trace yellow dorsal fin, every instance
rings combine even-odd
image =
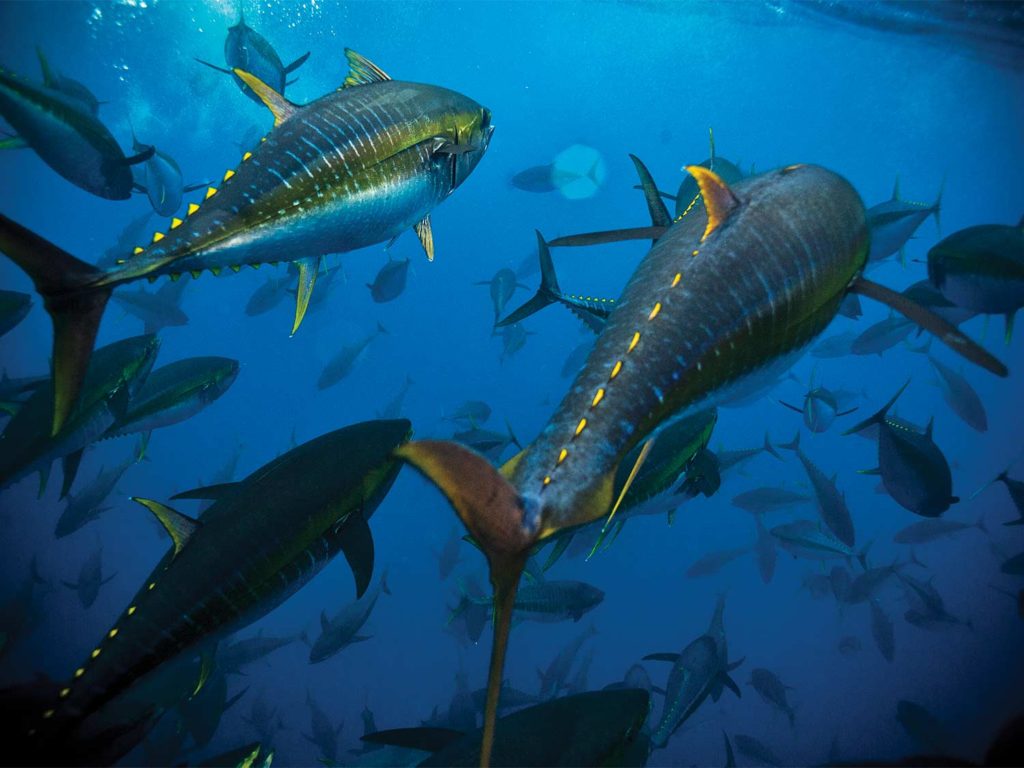
[[[378,67],[370,61],[355,51],[345,48],[345,55],[349,65],[349,72],[343,83],[342,88],[352,87],[388,81],[392,79]]]
[[[294,336],[302,322],[308,306],[320,267],[321,257],[310,257],[295,262],[299,272],[299,277],[296,295],[296,311],[291,335]]]
[[[282,124],[298,110],[299,106],[289,101],[281,94],[253,75],[240,69],[236,68],[232,71],[259,97],[272,113],[275,119],[275,126]]]
[[[188,542],[192,535],[201,527],[201,523],[157,501],[136,497],[130,498],[150,510],[171,536],[174,546],[174,555],[178,554]]]
[[[702,242],[726,220],[734,209],[739,205],[739,201],[725,182],[713,171],[698,165],[690,165],[685,168],[693,177],[697,183],[701,193],[707,213],[708,220],[706,228],[701,240]]]
[[[434,248],[430,218],[429,215],[414,226],[414,230],[423,247],[429,261],[433,261],[434,257]]]

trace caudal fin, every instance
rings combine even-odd
[[[536,231],[541,275],[541,283],[535,295],[528,301],[502,320],[496,323],[496,327],[504,327],[518,323],[558,300],[561,293],[548,245],[539,231]]]
[[[101,319],[111,293],[111,287],[95,285],[104,272],[80,260],[10,219],[0,214],[0,250],[26,272],[33,281],[52,320],[54,334],[52,358],[53,364],[54,402],[52,432],[57,433],[74,407],[88,367]]]
[[[526,560],[539,532],[539,516],[527,508],[517,491],[484,457],[458,444],[445,441],[412,441],[395,450],[397,456],[414,466],[436,485],[448,499],[478,545],[487,557],[494,594],[494,637],[490,662],[481,751],[481,766],[489,766],[513,606],[519,582]]]

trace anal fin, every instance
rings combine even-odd
[[[317,256],[299,260],[295,262],[299,272],[299,276],[296,297],[296,310],[291,335],[294,336],[301,324],[305,316],[320,267],[322,257]]]
[[[429,261],[434,261],[434,247],[430,217],[429,215],[414,226],[414,230],[424,250]]]

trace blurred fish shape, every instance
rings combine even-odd
[[[444,416],[445,420],[463,422],[472,427],[478,427],[487,422],[492,413],[492,409],[490,405],[483,401],[477,400],[467,400],[455,408],[451,414]]]
[[[185,185],[180,168],[175,160],[168,154],[154,148],[154,152],[138,169],[134,188],[146,195],[155,213],[164,217],[170,217],[177,213],[181,206],[184,194],[190,193],[208,187],[210,182]],[[150,145],[141,144],[133,134],[133,152],[140,153]]]
[[[538,695],[541,700],[548,700],[554,698],[568,686],[570,673],[582,647],[588,639],[597,634],[596,628],[592,625],[559,650],[547,667],[543,670],[538,670],[540,685]]]
[[[22,642],[36,627],[42,617],[42,613],[39,605],[40,587],[45,588],[43,592],[51,590],[52,585],[39,574],[37,557],[33,554],[27,578],[17,587],[8,587],[0,601],[0,659],[4,658],[11,650]]]
[[[440,87],[393,80],[362,56],[348,50],[350,70],[344,86],[307,105],[296,105],[248,71],[236,70],[274,114],[275,126],[259,145],[244,154],[238,166],[225,172],[220,188],[208,187],[203,204],[190,203],[185,219],[173,218],[165,231],[156,232],[149,246],[140,246],[118,267],[103,271],[80,260],[5,217],[0,216],[0,249],[32,277],[55,322],[54,361],[56,388],[53,423],[58,428],[75,404],[103,311],[115,287],[141,279],[186,273],[213,272],[284,260],[297,263],[300,275],[292,334],[296,332],[306,312],[323,256],[384,242],[413,227],[430,258],[434,253],[429,214],[471,174],[487,149],[492,132],[489,111],[467,97]],[[4,81],[0,77],[0,113],[4,113]]]
[[[285,274],[278,277],[271,277],[253,292],[248,301],[245,308],[245,314],[251,317],[267,313],[279,305],[287,295],[289,285],[295,281],[296,277],[290,268]]]
[[[88,111],[79,99],[45,86],[35,85],[5,70],[0,70],[0,116],[10,124],[20,138],[54,171],[79,188],[105,199],[125,200],[130,198],[134,182],[131,167],[152,157],[155,150],[152,146],[128,158],[105,125],[93,114]],[[6,252],[10,232],[6,231],[2,240]]]
[[[759,765],[776,766],[781,766],[785,764],[782,759],[775,754],[768,746],[754,737],[744,734],[737,733],[733,736],[736,746],[740,753],[752,760],[756,761]]]
[[[32,306],[32,301],[30,295],[14,291],[0,290],[0,336],[4,335],[18,325],[28,314]]]
[[[1005,339],[1008,343],[1011,338],[1015,313],[1024,303],[1024,217],[1015,225],[990,224],[973,226],[954,233],[931,248],[928,253],[928,276],[931,283],[947,299],[957,306],[980,313],[1005,315],[1006,321]]]
[[[370,344],[380,336],[389,333],[379,321],[376,329],[357,341],[342,347],[340,351],[325,364],[317,381],[317,389],[323,390],[335,385],[350,374],[359,360]]]
[[[104,578],[102,562],[102,547],[98,547],[86,557],[81,566],[78,577],[76,582],[61,581],[65,587],[76,592],[81,603],[84,608],[90,608],[95,602],[102,586],[108,583],[117,576],[116,572]]]
[[[983,402],[975,390],[964,376],[932,356],[928,354],[928,359],[936,373],[939,386],[944,400],[953,412],[965,423],[973,429],[979,432],[987,431],[988,424],[986,411]]]
[[[732,505],[747,512],[758,515],[776,511],[803,504],[812,500],[811,496],[784,488],[776,487],[759,487],[736,495],[731,501]]]
[[[872,637],[879,651],[886,660],[891,663],[894,658],[895,651],[894,632],[892,621],[882,608],[877,599],[873,599],[869,602],[870,610],[870,625]]]
[[[969,523],[943,518],[929,518],[911,524],[903,528],[894,535],[892,539],[894,543],[909,545],[919,545],[928,543],[972,529],[977,529],[987,534],[988,530],[984,522],[984,517],[980,516],[975,523]]]
[[[918,748],[931,755],[940,755],[949,753],[949,726],[941,722],[923,706],[915,702],[907,700],[901,700],[897,702],[896,715],[896,720],[916,744]]]
[[[377,418],[382,419],[393,419],[402,417],[406,415],[404,401],[414,383],[413,379],[407,374],[405,380],[392,399],[387,402],[382,409],[377,412]]]
[[[746,554],[751,550],[748,546],[718,551],[708,553],[697,560],[688,568],[685,574],[688,578],[698,578],[716,574],[725,566]]]
[[[851,514],[845,500],[845,494],[839,490],[836,484],[837,473],[830,478],[809,459],[800,447],[800,435],[798,431],[792,442],[779,446],[794,451],[804,468],[813,488],[820,519],[837,538],[845,545],[852,548],[855,544],[856,537]]]
[[[871,246],[868,259],[870,264],[884,260],[899,252],[901,263],[905,264],[904,247],[922,223],[930,216],[934,216],[937,229],[940,225],[940,213],[943,190],[941,186],[934,203],[930,205],[923,203],[901,200],[899,193],[899,181],[897,177],[891,199],[867,209],[867,219],[871,237]]]
[[[795,709],[789,704],[787,691],[793,689],[783,683],[776,673],[764,668],[753,668],[751,672],[751,676],[748,684],[755,690],[765,703],[786,715],[790,723],[791,727],[795,727]]]
[[[391,596],[391,591],[387,584],[386,573],[381,578],[376,587],[362,595],[355,601],[347,605],[333,618],[328,618],[326,612],[321,612],[320,620],[321,634],[313,641],[309,654],[309,663],[314,664],[322,662],[334,656],[349,645],[371,639],[358,633],[368,620],[382,592]]]
[[[142,321],[145,333],[156,333],[166,327],[179,327],[188,324],[189,318],[180,307],[183,291],[187,283],[185,278],[166,283],[153,293],[141,288],[130,291],[121,291],[111,298],[127,313]]]
[[[880,356],[885,352],[906,339],[914,329],[914,323],[905,317],[898,315],[891,316],[870,326],[857,336],[850,346],[850,353],[857,355],[867,355],[876,354]]]
[[[40,66],[44,86],[60,93],[70,100],[79,104],[81,109],[93,116],[97,116],[101,103],[89,88],[79,81],[69,77],[51,67],[41,47],[37,46],[36,51]]]
[[[308,644],[309,640],[304,630],[296,634],[278,637],[265,635],[262,630],[254,636],[236,640],[218,648],[216,659],[216,668],[225,674],[244,674],[244,669],[280,649],[299,641]]]
[[[310,710],[310,732],[302,734],[305,739],[319,749],[318,759],[328,764],[337,763],[338,743],[345,722],[341,719],[335,727],[328,715],[307,690],[306,703]]]
[[[475,285],[488,287],[494,311],[494,323],[497,324],[507,304],[517,288],[528,288],[519,282],[515,272],[507,267],[498,270],[490,280],[474,282]]]
[[[779,403],[785,407],[802,415],[805,426],[812,432],[818,434],[827,431],[835,419],[853,413],[857,407],[842,409],[841,399],[845,399],[840,393],[834,392],[823,386],[813,386],[813,381],[803,398],[803,405],[799,407],[780,400]]]
[[[385,303],[395,300],[404,292],[406,285],[410,259],[398,260],[391,259],[390,255],[387,263],[379,270],[372,283],[366,284],[375,303]]]
[[[223,672],[215,670],[198,692],[193,695],[184,697],[178,705],[178,709],[184,729],[189,735],[196,746],[202,748],[209,744],[215,735],[226,712],[234,706],[247,692],[248,687],[229,696],[226,676]]]
[[[197,58],[196,61],[222,73],[229,74],[244,94],[258,104],[262,104],[261,98],[251,85],[237,74],[236,69],[251,73],[283,96],[288,83],[287,76],[297,70],[308,58],[311,52],[307,52],[286,66],[268,40],[245,23],[244,13],[240,13],[238,22],[229,28],[224,45],[224,59],[229,68],[223,68]]]
[[[142,441],[130,457],[108,470],[102,469],[92,482],[76,494],[69,494],[68,502],[57,521],[54,534],[57,539],[70,535],[95,519],[110,508],[102,506],[113,491],[128,468],[142,460],[145,452],[145,441]]]

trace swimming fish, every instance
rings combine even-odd
[[[0,249],[30,274],[54,321],[55,401],[52,425],[58,429],[74,405],[106,302],[115,287],[144,278],[212,271],[284,260],[297,262],[300,274],[293,334],[305,314],[322,257],[385,241],[414,227],[429,257],[434,255],[429,213],[469,176],[487,149],[492,132],[489,111],[464,96],[440,87],[392,80],[368,60],[349,50],[350,73],[343,87],[305,106],[295,105],[250,73],[237,70],[274,113],[275,125],[264,142],[245,154],[237,167],[226,172],[220,188],[208,187],[203,205],[190,204],[185,220],[177,219],[117,268],[105,271],[86,264],[5,217],[0,216]]]
[[[850,353],[857,355],[865,355],[876,354],[880,356],[885,352],[898,344],[909,336],[914,331],[914,323],[905,317],[898,315],[891,316],[872,325],[859,334],[850,345]]]
[[[333,618],[328,618],[326,612],[322,612],[320,618],[321,633],[312,644],[309,655],[309,663],[316,664],[331,658],[349,645],[370,639],[358,634],[369,618],[381,593],[390,595],[391,591],[387,584],[386,573],[381,578],[376,587],[362,595],[354,602],[347,605]]]
[[[68,502],[57,521],[54,533],[55,538],[62,538],[73,533],[88,523],[96,519],[109,508],[101,506],[111,494],[126,471],[144,457],[145,445],[144,441],[130,457],[108,470],[102,469],[93,481],[78,493],[68,496]]]
[[[952,411],[969,426],[979,432],[986,432],[988,424],[986,411],[980,397],[964,376],[932,356],[928,355],[929,360],[937,375],[941,392],[945,401]]]
[[[389,333],[379,321],[376,329],[358,341],[344,346],[339,352],[326,363],[317,381],[317,389],[322,390],[335,385],[351,373],[355,365],[369,345],[380,336]]]
[[[290,268],[285,275],[278,277],[271,277],[253,292],[246,305],[244,313],[248,316],[257,316],[270,311],[280,304],[287,294],[288,285],[295,281],[296,277]]]
[[[911,524],[903,528],[893,536],[893,543],[912,545],[924,544],[968,530],[975,528],[985,533],[989,530],[985,527],[983,516],[974,523],[969,523],[941,518],[929,518]]]
[[[209,186],[208,182],[188,185],[184,184],[182,173],[176,161],[168,154],[154,148],[153,154],[140,166],[134,187],[146,195],[155,213],[164,217],[170,217],[176,214],[181,206],[184,194],[203,189]],[[140,153],[148,147],[133,137],[133,152]]]
[[[802,504],[811,501],[811,497],[801,493],[778,487],[760,487],[734,496],[731,502],[733,506],[758,515]]]
[[[992,480],[977,490],[971,497],[973,499],[989,486],[1001,481],[1005,486],[1018,515],[1018,519],[1004,523],[1005,526],[1018,525],[1024,525],[1024,480],[1020,480],[1009,477],[1009,467],[1001,472]]]
[[[125,412],[133,394],[139,390],[152,367],[160,343],[155,336],[140,336],[126,339],[103,347],[94,355],[76,408],[55,435],[51,433],[53,393],[52,379],[39,385],[9,422],[0,438],[0,488],[4,488],[36,471],[40,472],[40,495],[45,489],[53,461],[62,460],[64,475],[62,497],[70,490],[84,449],[103,435]]]
[[[904,246],[928,216],[935,216],[936,228],[940,226],[940,210],[943,191],[941,187],[934,203],[930,205],[914,202],[901,200],[899,194],[899,180],[897,177],[891,199],[867,209],[867,218],[871,236],[871,248],[869,252],[869,263],[881,261],[899,252],[901,262],[905,264]]]
[[[1004,314],[1006,318],[1006,341],[1011,339],[1015,313],[1024,303],[1024,217],[1015,226],[994,224],[973,226],[954,233],[931,248],[928,253],[928,276],[931,283],[947,299],[959,307],[985,314]]]
[[[411,377],[407,374],[405,380],[393,398],[378,412],[377,417],[381,419],[392,419],[399,418],[405,415],[404,410],[404,400],[414,382]]]
[[[134,182],[130,167],[151,158],[155,150],[152,146],[130,157],[126,156],[108,129],[76,99],[47,87],[35,85],[5,70],[0,70],[0,114],[50,168],[81,189],[106,199],[121,200],[130,198]]]
[[[366,284],[375,303],[386,303],[396,299],[404,292],[406,285],[409,265],[411,260],[407,258],[403,260],[394,260],[389,257],[387,263],[379,270],[372,283]]]
[[[187,358],[162,367],[150,373],[145,382],[129,401],[126,410],[104,434],[104,438],[121,436],[136,433],[145,433],[183,421],[195,415],[220,398],[233,384],[239,371],[239,362],[228,358],[211,356]]]
[[[276,51],[267,39],[246,24],[244,18],[244,14],[240,13],[238,22],[229,28],[224,46],[224,56],[228,69],[223,68],[197,58],[196,61],[216,70],[232,76],[237,86],[250,98],[258,104],[262,104],[262,99],[247,81],[235,71],[242,70],[250,73],[283,95],[288,84],[287,76],[300,67],[308,58],[310,53],[306,53],[288,65],[284,65]]]
[[[697,560],[688,568],[685,574],[688,578],[697,578],[716,574],[722,568],[750,551],[750,547],[741,547],[708,553]]]
[[[526,288],[524,284],[519,283],[515,272],[507,267],[498,270],[490,280],[474,282],[475,285],[488,287],[494,311],[494,322],[496,325],[505,307],[517,288]]]
[[[483,401],[475,400],[467,400],[453,410],[451,414],[444,416],[445,420],[464,422],[473,427],[477,427],[483,425],[490,417],[492,413],[492,409],[490,405]]]
[[[176,498],[218,497],[198,522],[154,500],[135,498],[164,524],[174,544],[95,648],[54,699],[22,713],[24,719],[7,731],[15,753],[30,748],[60,764],[89,759],[81,751],[89,745],[88,717],[153,670],[203,641],[234,632],[267,613],[313,578],[340,551],[344,551],[356,578],[357,594],[364,592],[373,570],[372,540],[367,521],[394,481],[401,466],[391,452],[411,434],[409,421],[359,423],[321,436],[271,461],[237,484],[181,494]]]
[[[821,520],[842,543],[849,547],[853,547],[855,543],[855,532],[853,522],[845,498],[845,494],[839,490],[836,484],[837,473],[830,478],[809,459],[800,447],[800,433],[798,432],[791,443],[779,446],[794,451],[804,468],[815,492],[815,498]]]
[[[456,444],[423,440],[402,446],[398,453],[440,487],[488,558],[496,598],[495,644],[493,648],[484,755],[487,754],[518,577],[531,547],[561,530],[613,514],[627,489],[614,486],[621,462],[635,447],[645,445],[673,417],[714,404],[716,398],[754,372],[772,380],[832,321],[843,298],[851,291],[879,299],[909,314],[995,372],[1006,374],[1005,367],[957,331],[893,291],[859,277],[867,256],[868,236],[862,201],[846,180],[822,167],[795,165],[738,182],[734,190],[707,168],[689,166],[701,189],[704,206],[670,226],[615,233],[617,239],[659,238],[631,277],[583,369],[538,439],[497,472],[484,458]],[[583,242],[608,242],[604,233],[582,238]]]
[[[335,763],[337,759],[338,740],[343,729],[344,721],[340,720],[336,727],[307,689],[306,703],[310,710],[310,734],[302,733],[303,737],[319,749],[319,759],[328,763]]]
[[[787,690],[793,690],[790,686],[785,685],[773,671],[762,668],[754,668],[751,672],[751,677],[749,683],[766,703],[785,714],[789,720],[791,727],[795,726],[795,711],[788,701]]]
[[[299,640],[305,643],[309,642],[305,630],[296,634],[279,637],[264,635],[262,629],[256,635],[234,641],[218,648],[216,658],[216,667],[225,674],[244,674],[244,669],[248,666],[263,659],[270,654]]]
[[[760,765],[777,766],[785,765],[783,760],[779,757],[766,745],[759,740],[749,735],[736,733],[732,736],[740,753],[755,761]]]
[[[872,599],[869,604],[870,606],[871,634],[879,651],[886,660],[891,663],[894,658],[895,649],[893,624],[889,617],[882,608],[877,599]]]
[[[96,97],[89,88],[82,83],[55,70],[50,66],[41,47],[37,45],[36,52],[39,60],[44,86],[60,93],[69,99],[79,103],[82,109],[92,115],[97,116],[101,102]]]
[[[804,395],[802,408],[779,400],[781,405],[802,415],[804,423],[812,433],[821,433],[827,431],[836,418],[848,415],[856,411],[856,407],[840,411],[839,399],[836,394],[823,386],[812,387]]]
[[[932,438],[933,420],[929,422],[923,433],[895,422],[887,417],[889,410],[909,384],[909,379],[887,403],[872,416],[849,429],[844,434],[857,432],[878,424],[878,465],[876,469],[863,471],[862,474],[879,474],[886,490],[896,502],[911,512],[926,517],[938,517],[960,499],[952,494],[952,478],[948,461]]]
[[[119,292],[111,297],[123,310],[143,322],[143,332],[147,334],[156,333],[166,327],[178,327],[188,324],[189,318],[180,306],[183,290],[188,283],[188,279],[180,279],[175,282],[168,282],[152,293],[141,288],[136,290]]]
[[[596,629],[593,625],[576,637],[560,650],[544,670],[538,669],[540,684],[538,695],[541,700],[547,700],[556,697],[568,684],[569,675],[581,648],[587,640],[597,634]]]

